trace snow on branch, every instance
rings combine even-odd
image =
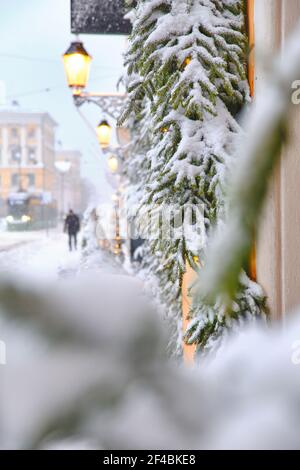
[[[289,113],[291,109],[291,88],[293,81],[300,75],[300,26],[293,35],[287,44],[285,54],[281,60],[277,59],[264,91],[260,100],[255,103],[249,122],[245,126],[248,130],[245,144],[241,147],[242,153],[230,186],[230,209],[228,214],[226,228],[222,227],[222,233],[216,233],[207,256],[206,267],[200,277],[199,286],[200,296],[205,298],[211,302],[218,296],[223,296],[227,299],[232,299],[237,289],[241,268],[247,265],[253,241],[255,230],[268,189],[268,181],[279,157],[282,146],[286,139]]]

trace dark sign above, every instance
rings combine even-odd
[[[71,0],[71,31],[75,34],[121,34],[128,35],[131,31],[131,25],[130,21],[124,19],[125,12],[124,3],[125,5],[125,0]]]

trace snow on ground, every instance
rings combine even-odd
[[[35,241],[40,240],[45,234],[45,232],[38,231],[26,232],[16,232],[0,231],[0,252],[19,246]]]
[[[68,278],[76,275],[78,270],[85,271],[92,271],[101,274],[126,274],[113,255],[102,250],[93,249],[92,252],[83,255],[81,248],[81,237],[78,238],[78,250],[70,252],[68,246],[68,239],[67,235],[58,230],[52,230],[46,233],[46,231],[30,232],[0,232],[0,274],[17,275],[29,277],[35,280],[53,281],[59,278]]]
[[[0,235],[0,273],[16,274],[47,280],[55,280],[59,274],[63,276],[76,271],[79,265],[80,257],[80,250],[69,253],[67,235],[56,231],[50,231],[47,235],[45,231],[42,232],[14,232],[16,233],[2,232]],[[80,239],[78,245],[80,247]]]

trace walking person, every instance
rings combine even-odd
[[[69,244],[69,249],[71,252],[73,247],[76,251],[77,249],[77,237],[78,233],[80,230],[80,221],[78,216],[70,209],[70,210],[65,220],[64,230],[67,234],[68,232]]]

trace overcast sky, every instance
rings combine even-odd
[[[57,135],[57,140],[62,142],[64,149],[79,149],[82,153],[82,175],[90,177],[104,196],[109,192],[105,176],[105,158],[101,153],[95,136],[78,115],[65,79],[61,56],[68,47],[72,39],[70,31],[70,0],[0,0],[1,11],[0,18],[0,80],[5,82],[7,101],[17,100],[22,107],[49,112],[58,124]],[[126,38],[122,36],[109,36],[81,35],[87,51],[93,56],[92,70],[88,89],[107,92],[116,91],[116,84],[122,73],[122,55],[125,49]],[[85,105],[82,109],[89,122],[94,128],[101,118],[101,111],[93,105]],[[50,88],[49,93],[43,90]]]

